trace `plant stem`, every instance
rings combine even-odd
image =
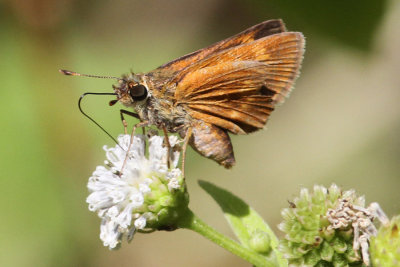
[[[256,253],[242,246],[238,243],[220,233],[197,217],[191,210],[187,209],[187,211],[184,216],[182,216],[178,223],[178,227],[192,230],[200,234],[208,239],[213,242],[245,260],[258,267],[265,266],[278,266],[278,264],[272,260]]]

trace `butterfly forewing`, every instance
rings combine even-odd
[[[221,41],[204,48],[181,57],[165,64],[159,67],[156,71],[176,72],[181,70],[197,62],[214,53],[233,47],[246,43],[249,43],[261,38],[274,34],[286,31],[285,24],[279,19],[274,20],[269,20],[253,26],[240,33]]]
[[[176,85],[175,96],[176,105],[185,105],[189,114],[194,118],[213,124],[237,134],[250,133],[264,126],[275,104],[283,102],[284,98],[288,95],[298,74],[304,51],[304,38],[301,33],[293,32],[285,32],[261,38],[252,42],[243,44],[212,54],[200,61],[191,65],[177,74],[166,87]]]

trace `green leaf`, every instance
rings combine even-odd
[[[287,261],[282,257],[281,253],[277,249],[279,241],[271,229],[258,213],[242,200],[231,193],[206,181],[199,181],[199,185],[209,194],[211,195],[221,208],[224,213],[224,215],[235,234],[243,246],[252,249],[251,243],[253,235],[261,231],[267,233],[270,238],[270,244],[275,254],[276,258],[279,263],[279,266],[287,266]]]

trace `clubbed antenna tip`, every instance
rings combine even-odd
[[[59,72],[65,75],[74,75],[77,74],[71,71],[60,69]]]

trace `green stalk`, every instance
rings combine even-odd
[[[216,231],[215,229],[208,225],[196,216],[192,211],[188,209],[186,213],[182,216],[178,223],[178,227],[181,228],[193,230],[206,238],[236,255],[257,267],[265,266],[269,266],[273,267],[278,266],[277,263],[242,246],[238,243]]]

